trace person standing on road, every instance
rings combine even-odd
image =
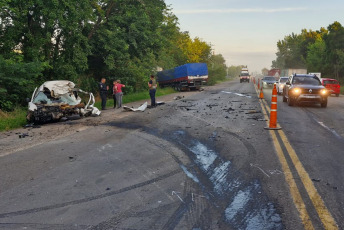
[[[120,80],[117,80],[115,85],[114,87],[116,92],[115,96],[116,98],[117,108],[121,108],[122,106],[122,99],[123,95],[122,88],[126,86],[123,83],[122,85]]]
[[[116,107],[116,91],[117,93],[116,88],[115,86],[117,82],[116,80],[114,81],[113,82],[113,94],[114,106],[114,110]]]
[[[156,106],[155,97],[157,85],[155,78],[152,74],[150,77],[150,81],[148,83],[149,90],[149,94],[151,99],[151,107],[155,107]]]
[[[100,83],[99,84],[100,96],[102,101],[101,104],[102,110],[105,110],[106,108],[107,92],[109,88],[110,87],[106,85],[106,79],[104,78],[102,78]]]

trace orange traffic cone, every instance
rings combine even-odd
[[[274,85],[274,87],[272,91],[271,107],[270,112],[270,116],[269,127],[265,127],[265,129],[272,130],[277,130],[281,129],[281,127],[277,127],[277,92],[276,85]]]
[[[260,91],[259,99],[264,99],[263,89],[262,85]]]

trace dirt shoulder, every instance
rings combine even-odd
[[[98,117],[87,117],[76,120],[72,120],[61,122],[45,124],[37,127],[21,128],[0,133],[0,157],[35,146],[39,145],[43,143],[71,135],[78,132],[112,121],[115,119],[120,119],[133,114],[135,112],[126,112],[121,109],[116,109],[110,108],[101,112],[103,113]],[[157,98],[157,101],[163,101],[167,103],[174,101],[174,98],[178,96],[186,98],[192,95],[200,93],[200,91],[192,91],[188,92],[179,92],[163,96]],[[124,104],[127,106],[136,108],[147,101],[150,105],[150,100],[145,100]],[[212,90],[218,86],[208,86],[203,89],[206,90]],[[144,113],[149,113],[151,109],[147,109]]]

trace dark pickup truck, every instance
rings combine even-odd
[[[324,86],[322,86],[320,81],[318,77],[314,75],[299,74],[295,74],[290,76],[283,90],[283,102],[287,102],[289,106],[291,106],[297,103],[305,102],[312,103],[320,103],[323,108],[327,107],[327,104],[329,93]]]

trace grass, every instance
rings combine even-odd
[[[0,110],[0,132],[15,129],[23,126],[27,123],[26,121],[26,117],[27,109],[25,108],[17,108],[12,112],[4,112]],[[150,98],[148,91],[142,91],[144,92],[139,92],[126,95],[123,96],[123,104],[147,99],[151,99]],[[156,97],[171,94],[176,92],[175,90],[171,88],[166,88],[162,89],[157,89]],[[108,98],[107,103],[107,107],[113,107],[113,100]],[[96,101],[95,105],[97,108],[101,108],[101,103],[100,101]]]
[[[20,127],[26,124],[26,114],[27,110],[23,108],[17,108],[12,112],[4,112],[0,110],[0,131],[6,131]]]

